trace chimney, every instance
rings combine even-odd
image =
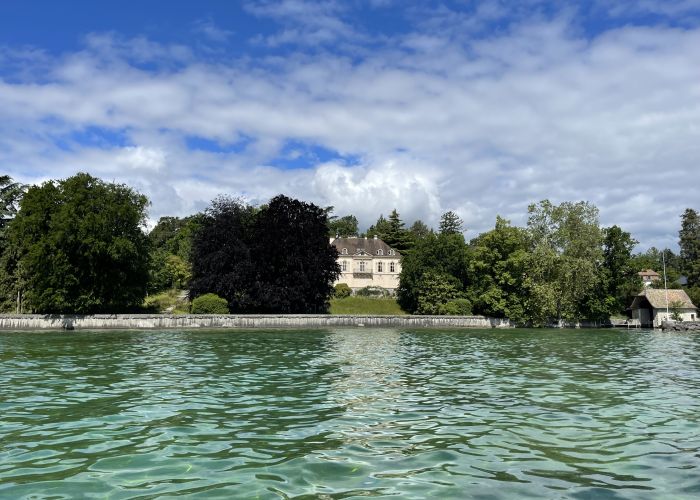
[[[375,233],[374,238],[375,241],[376,239],[377,241],[378,237]]]

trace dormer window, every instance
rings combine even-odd
[[[347,255],[348,253],[348,252],[347,248],[343,248],[341,252],[343,256],[344,255]]]
[[[377,251],[377,255],[381,256],[383,255],[383,251],[382,249],[378,249]]]
[[[389,249],[388,254],[389,255],[393,256],[394,254],[395,256],[395,253],[393,249]]]

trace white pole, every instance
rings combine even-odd
[[[665,258],[665,249],[662,254],[663,267],[664,279],[665,297],[666,301],[666,319],[668,322],[669,318],[669,304],[668,300],[667,279],[666,275]]]

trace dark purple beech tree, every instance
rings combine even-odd
[[[256,209],[234,199],[222,198],[215,200],[206,212],[199,230],[195,233],[192,251],[192,279],[190,283],[190,296],[193,298],[206,293],[214,293],[227,299],[231,313],[327,313],[333,283],[340,271],[337,261],[337,252],[329,242],[326,212],[318,206],[279,195],[264,206]]]

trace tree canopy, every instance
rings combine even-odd
[[[326,312],[333,289],[332,285],[340,272],[335,248],[329,244],[326,212],[317,206],[280,195],[259,209],[248,206],[238,200],[226,198],[215,200],[204,216],[193,242],[193,270],[189,294],[193,298],[206,293],[215,293],[228,301],[232,313],[313,313]]]
[[[328,232],[330,237],[342,237],[359,236],[359,224],[357,219],[353,214],[340,217],[334,216],[329,217],[328,224]]]
[[[694,209],[686,209],[681,218],[681,228],[679,232],[679,240],[681,267],[683,272],[686,274],[689,287],[700,286],[700,218]]]
[[[12,178],[3,174],[0,178],[0,236],[9,222],[15,217],[21,199],[25,190],[24,186],[12,180]]]
[[[8,257],[5,261],[7,275],[13,277],[13,288],[23,296],[24,310],[45,313],[89,313],[126,311],[141,304],[146,292],[148,260],[148,240],[143,230],[148,202],[147,198],[124,185],[106,183],[85,173],[80,173],[72,177],[58,182],[53,181],[29,188],[20,205],[20,210],[7,230]]]
[[[463,232],[463,226],[464,224],[462,220],[454,211],[449,211],[444,213],[441,217],[439,228],[439,232],[448,234],[461,233]]]

